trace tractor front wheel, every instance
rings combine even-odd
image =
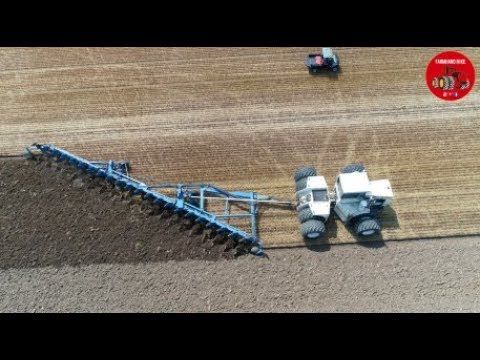
[[[301,224],[301,233],[304,239],[309,241],[318,239],[322,237],[326,232],[325,224],[321,221],[317,220],[309,220]]]
[[[377,234],[381,231],[381,227],[379,223],[376,219],[363,219],[356,223],[355,228],[355,233],[359,236],[368,237],[366,236],[371,236]]]

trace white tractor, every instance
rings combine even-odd
[[[318,176],[314,167],[301,167],[295,173],[297,209],[301,225],[302,236],[307,240],[316,240],[326,233],[325,224],[329,217],[332,208],[341,221],[352,228],[356,235],[364,237],[378,234],[381,230],[381,226],[378,220],[378,215],[385,207],[390,205],[393,198],[393,192],[389,180],[382,180],[370,181],[364,166],[360,164],[352,164],[343,168],[337,177],[333,191],[329,194],[326,182],[323,176]]]

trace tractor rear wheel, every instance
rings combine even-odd
[[[321,221],[317,220],[309,220],[301,224],[301,233],[304,239],[307,240],[314,240],[319,238],[323,236],[326,232],[325,224]]]
[[[376,219],[370,219],[369,218],[361,220],[355,224],[355,233],[359,236],[373,236],[371,235],[377,234],[381,231],[381,227],[379,223]]]
[[[302,190],[306,188],[307,180],[307,178],[303,178],[298,181],[296,181],[296,190],[297,192]]]
[[[345,166],[341,171],[340,173],[344,174],[345,173],[362,172],[366,171],[366,167],[362,164],[352,164]]]
[[[300,211],[298,215],[299,217],[300,223],[302,223],[302,224],[309,220],[313,220],[314,218],[314,216],[310,208],[308,207],[301,210]]]
[[[297,182],[302,179],[311,176],[316,176],[317,174],[316,170],[314,167],[308,166],[306,167],[302,167],[297,169],[294,174],[294,180]]]

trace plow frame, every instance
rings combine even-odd
[[[193,218],[195,223],[204,223],[206,228],[214,229],[218,233],[228,233],[227,237],[240,243],[245,242],[250,246],[250,253],[260,256],[266,255],[257,233],[257,225],[258,205],[261,202],[277,204],[287,203],[281,201],[273,200],[269,197],[254,192],[228,191],[211,184],[200,183],[196,184],[169,184],[149,185],[128,176],[128,162],[102,161],[89,161],[53,145],[42,145],[36,143],[26,148],[25,158],[34,158],[39,155],[43,155],[61,162],[66,162],[73,167],[99,178],[104,179],[108,182],[126,191],[130,191],[134,195],[141,195],[144,200],[149,200],[154,204],[173,211],[178,214],[183,214],[183,218]],[[214,214],[206,210],[206,200],[224,201],[224,211],[220,214]],[[231,225],[229,220],[233,218],[245,218],[250,220],[250,233]],[[230,205],[235,202],[242,202],[249,205],[247,210],[242,213],[232,214]],[[169,189],[176,189],[175,197],[164,194],[160,191]],[[188,199],[198,199],[198,206],[190,201]]]

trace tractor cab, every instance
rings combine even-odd
[[[323,69],[326,69],[335,72],[339,69],[339,61],[337,56],[333,53],[332,49],[328,48],[323,48],[321,54],[309,54],[305,59],[305,65],[309,70],[310,73],[316,73]]]
[[[360,216],[376,217],[377,213],[390,204],[393,198],[393,192],[389,180],[382,180],[370,181],[366,171],[356,171],[352,172],[338,174],[334,189],[335,199],[335,204],[334,211],[343,222],[349,222]]]
[[[327,185],[324,176],[311,176],[307,178],[305,188],[297,193],[297,198],[300,208],[306,208],[310,209],[312,215],[320,218],[326,221],[330,214],[330,205],[331,203]]]

